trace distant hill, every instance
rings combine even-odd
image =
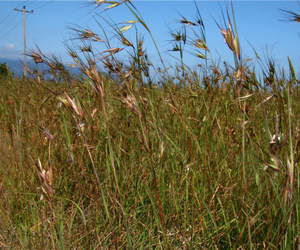
[[[23,60],[17,60],[5,58],[0,58],[0,63],[5,63],[9,66],[11,71],[14,75],[15,76],[22,76],[23,72],[23,64],[22,66]],[[27,67],[31,70],[35,69],[36,65],[33,60],[27,60]],[[44,64],[38,64],[38,69],[40,70],[44,70],[46,71],[50,69],[49,67]],[[73,74],[79,74],[80,72],[79,68],[73,68],[69,71]]]
[[[23,64],[22,66],[23,60],[16,60],[5,58],[0,58],[0,63],[5,63],[9,66],[11,71],[15,77],[21,77],[23,73]],[[79,68],[80,67],[70,68],[69,70],[72,75],[80,75],[81,72]],[[27,60],[27,66],[30,70],[34,70],[36,66],[35,62],[32,60]],[[38,64],[38,69],[40,70],[47,71],[51,68],[46,65],[42,63],[43,64]],[[44,75],[44,79],[47,80],[51,80],[49,72]],[[119,81],[116,75],[112,74],[111,76],[114,80]],[[104,70],[103,70],[104,74],[108,74],[104,72],[106,71]],[[66,66],[65,64],[66,68],[68,68],[67,64]],[[29,76],[28,74],[27,72],[27,76]],[[100,69],[99,69],[100,71],[102,70]]]
[[[11,71],[13,72],[15,76],[21,76],[23,72],[23,67],[20,61],[18,60],[9,59],[5,58],[0,58],[0,63],[5,63],[5,61],[8,66],[9,66]]]

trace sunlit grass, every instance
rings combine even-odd
[[[45,72],[28,69],[31,78],[26,79],[3,76],[1,80],[0,179],[0,247],[6,249],[295,249],[299,246],[299,172],[297,166],[299,159],[299,106],[297,102],[300,92],[297,84],[299,80],[290,61],[290,72],[285,75],[276,71],[272,60],[259,72],[263,77],[262,81],[249,66],[249,60],[241,59],[237,25],[232,11],[227,11],[224,17],[230,21],[219,26],[220,30],[233,54],[235,65],[222,68],[212,60],[206,42],[203,21],[199,12],[195,21],[191,21],[181,16],[181,32],[173,31],[174,47],[180,52],[176,73],[169,73],[164,64],[158,69],[152,64],[139,34],[133,38],[125,37],[126,31],[138,22],[150,34],[148,27],[132,3],[127,1],[118,3],[127,5],[135,19],[119,26],[110,24],[121,47],[111,47],[104,28],[101,35],[87,29],[76,28],[79,44],[66,45],[69,54],[81,71],[82,76],[72,76],[57,56],[46,56],[38,49],[29,53],[36,64],[43,63],[49,66],[52,81],[44,80]],[[198,34],[190,44],[197,48],[195,55],[201,58],[201,69],[197,72],[187,67],[184,62],[185,34],[190,25],[192,34]],[[128,52],[128,61],[121,62],[117,60],[117,54],[124,50]],[[99,43],[104,43],[107,49],[97,54],[93,49]],[[107,10],[117,7],[117,3],[109,3]],[[99,64],[106,67],[105,72],[99,72]],[[156,78],[152,77],[151,71],[156,71]],[[210,58],[206,63],[202,58]]]

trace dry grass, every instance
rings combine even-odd
[[[124,32],[137,22],[129,22],[124,28],[111,25],[120,43],[120,48],[110,48],[103,29],[103,36],[96,34],[92,30],[76,28],[80,44],[79,51],[67,45],[69,54],[82,72],[82,77],[71,76],[67,68],[54,56],[47,57],[38,49],[30,53],[36,63],[44,63],[49,66],[53,81],[44,81],[45,72],[29,71],[31,79],[1,78],[0,181],[0,246],[4,249],[224,249],[296,249],[299,245],[299,172],[297,166],[299,159],[299,107],[297,103],[300,93],[297,84],[298,80],[290,62],[290,78],[284,77],[276,71],[270,58],[268,67],[262,69],[263,81],[258,81],[256,73],[240,57],[240,48],[234,16],[230,17],[227,10],[228,24],[218,26],[234,56],[236,64],[232,67],[221,68],[211,59],[197,73],[188,68],[181,57],[175,75],[170,75],[163,65],[159,70],[153,66],[140,38],[133,44]],[[193,22],[181,16],[182,30],[173,32],[174,48],[182,53],[186,42],[186,27],[192,26],[192,34],[198,34],[190,44],[200,50],[195,55],[201,58],[211,58],[205,37],[203,21],[198,11],[198,18]],[[136,19],[151,34],[149,29],[130,1],[107,4],[107,10],[125,3]],[[99,54],[94,53],[92,40],[96,43],[106,43],[107,49]],[[128,61],[120,62],[115,57],[122,49],[129,52]],[[150,70],[155,70],[159,76],[159,81],[151,77]],[[106,65],[106,72],[99,72],[98,64]]]

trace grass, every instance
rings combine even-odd
[[[111,25],[122,47],[111,47],[104,28],[102,37],[89,30],[76,28],[77,34],[81,41],[78,51],[76,46],[66,45],[69,54],[82,72],[82,77],[71,76],[56,56],[46,56],[38,49],[29,53],[36,63],[44,63],[51,68],[52,81],[44,81],[43,72],[29,70],[30,78],[14,78],[4,75],[1,80],[0,180],[0,246],[4,249],[283,249],[299,249],[299,171],[297,167],[299,159],[299,106],[297,102],[300,95],[298,80],[291,63],[289,75],[275,71],[273,60],[269,58],[267,67],[262,68],[262,79],[241,59],[236,22],[227,9],[225,17],[231,21],[218,24],[228,46],[233,52],[236,64],[232,67],[221,68],[211,59],[203,63],[199,71],[193,71],[184,64],[183,55],[186,39],[187,27],[193,27],[192,32],[197,35],[192,45],[198,49],[196,56],[210,58],[209,47],[206,43],[204,25],[198,10],[198,19],[192,22],[181,16],[182,29],[173,32],[175,51],[181,52],[175,75],[170,75],[163,64],[161,69],[156,69],[152,64],[143,45],[143,39],[137,35],[135,43],[125,36],[125,31],[138,22],[151,34],[149,29],[132,3],[128,1],[119,4],[125,4],[135,17],[125,28]],[[108,48],[99,55],[93,52],[92,41],[104,43]],[[128,51],[129,59],[125,62],[118,62],[116,55],[122,50]],[[104,64],[108,72],[98,72],[95,62]],[[155,70],[160,77],[157,81],[151,77],[150,70]],[[106,9],[117,7],[116,3],[111,3]]]

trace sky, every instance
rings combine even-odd
[[[0,0],[0,58],[17,59],[23,60],[23,13],[14,9],[22,10],[24,5],[27,11],[33,10],[33,13],[26,14],[26,25],[27,51],[36,50],[36,44],[45,55],[53,54],[61,58],[64,63],[72,63],[72,59],[67,55],[64,43],[75,47],[80,41],[72,39],[76,34],[70,27],[76,28],[81,27],[90,29],[104,39],[102,28],[106,31],[107,36],[112,46],[124,48],[114,36],[114,34],[106,21],[116,24],[130,20],[137,20],[124,4],[110,10],[102,12],[105,5],[96,8],[92,1],[60,1],[56,0],[48,1],[16,1],[12,0],[8,1]],[[294,11],[300,14],[300,5],[295,1],[232,1],[233,5],[238,34],[240,41],[243,59],[252,59],[249,63],[258,67],[253,47],[265,64],[266,58],[271,57],[275,60],[277,67],[289,67],[287,58],[289,55],[296,71],[300,72],[299,61],[300,57],[299,44],[300,24],[282,21],[283,16],[278,9],[285,9]],[[226,10],[227,5],[231,14],[230,2],[226,1],[136,1],[132,1],[152,33],[164,60],[167,65],[174,65],[179,61],[174,58],[179,58],[179,52],[170,52],[172,45],[170,31],[179,31],[183,26],[177,22],[183,15],[187,20],[195,21],[198,7],[204,23],[207,45],[215,62],[220,61],[220,65],[224,60],[233,66],[233,54],[225,43],[222,35],[215,21],[224,26],[221,9]],[[141,24],[135,24],[135,26],[123,34],[131,41],[135,43],[137,30],[140,37],[144,36],[144,46],[147,50],[150,59],[154,65],[161,66],[155,46],[148,33]],[[192,55],[196,51],[188,42],[185,46],[184,63],[191,67],[195,67],[205,61]],[[107,49],[104,43],[96,42],[92,44],[96,52],[100,52]],[[188,25],[187,29],[188,41],[195,38]],[[128,60],[128,53],[122,52],[119,56],[120,60]],[[199,28],[194,30],[199,32]]]

